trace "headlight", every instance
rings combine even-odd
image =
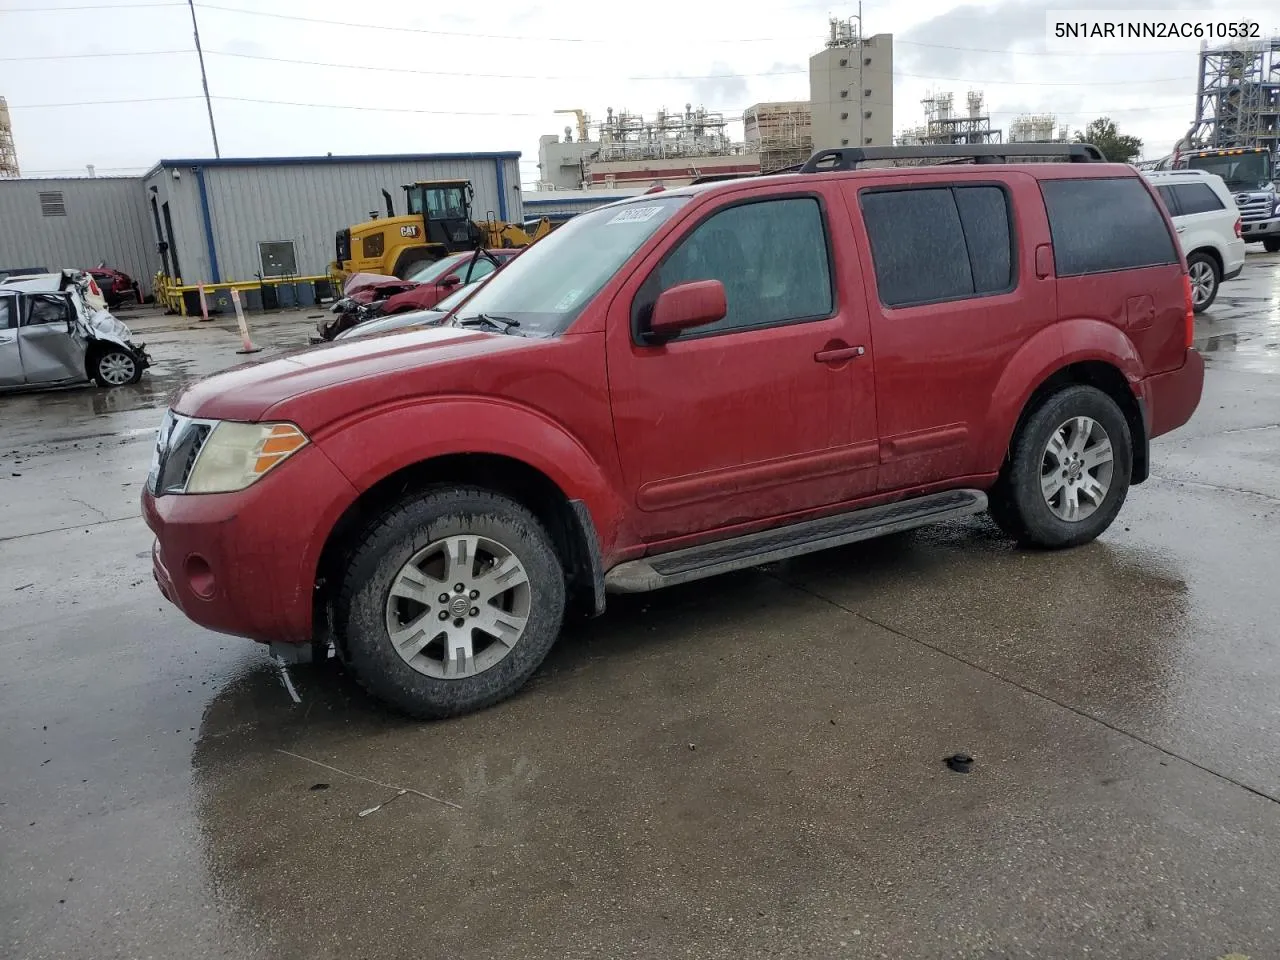
[[[215,493],[236,491],[246,488],[307,444],[308,439],[298,427],[288,423],[245,423],[222,421],[215,422],[196,455],[182,491],[186,493]]]

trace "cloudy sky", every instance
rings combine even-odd
[[[821,47],[829,16],[850,16],[857,7],[820,0],[656,0],[616,7],[575,2],[442,3],[419,0],[197,0],[196,5],[222,155],[245,156],[520,149],[524,181],[535,180],[538,136],[560,131],[569,120],[553,111],[576,107],[602,117],[607,106],[645,112],[692,102],[734,117],[754,101],[808,98],[807,57]],[[213,155],[186,0],[0,0],[0,94],[8,97],[23,175],[75,174],[92,162],[100,173],[133,172],[163,158]],[[1074,129],[1105,113],[1147,143],[1147,156],[1162,156],[1194,117],[1196,46],[1112,52],[1090,46],[1050,49],[1045,42],[1045,12],[1069,6],[1064,0],[980,3],[866,1],[863,6],[864,32],[895,34],[895,130],[922,123],[920,100],[930,90],[983,90],[996,127],[1022,112],[1052,112]],[[1077,7],[1116,9],[1240,10],[1220,0],[1095,1]]]

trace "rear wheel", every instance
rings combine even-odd
[[[1280,237],[1271,237],[1263,240],[1264,249],[1268,252],[1273,253],[1280,252]]]
[[[141,379],[142,367],[130,352],[120,347],[110,346],[98,351],[91,363],[91,376],[100,387],[113,388],[136,383]]]
[[[990,499],[991,518],[1008,534],[1025,545],[1052,548],[1076,546],[1093,540],[1110,526],[1126,498],[1131,479],[1132,443],[1128,423],[1116,403],[1101,390],[1077,384],[1052,395],[1029,416],[1013,440],[1010,458]]]
[[[339,603],[338,624],[349,667],[371,693],[415,718],[432,719],[473,711],[500,701],[518,690],[543,660],[559,634],[565,606],[565,576],[547,532],[530,512],[510,499],[478,488],[439,488],[389,511],[370,529],[352,554]]]
[[[1216,262],[1211,256],[1202,252],[1194,252],[1187,258],[1188,268],[1192,289],[1193,306],[1194,312],[1198,313],[1208,308],[1216,298],[1220,282],[1220,272]]]

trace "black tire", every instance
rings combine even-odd
[[[1132,476],[1132,440],[1128,422],[1117,404],[1105,393],[1091,386],[1073,385],[1047,397],[1023,423],[1011,445],[1010,456],[996,486],[989,493],[989,514],[1002,530],[1023,545],[1051,549],[1067,548],[1091,542],[1110,526],[1124,503]],[[1084,519],[1066,521],[1055,514],[1042,491],[1042,472],[1050,439],[1065,424],[1074,417],[1089,417],[1102,427],[1110,440],[1113,457],[1110,483],[1100,505]]]
[[[109,389],[138,383],[142,377],[143,368],[134,355],[120,346],[109,345],[98,350],[92,355],[89,366],[91,377],[99,387]],[[121,371],[128,371],[127,376],[121,380]]]
[[[1265,252],[1272,253],[1280,252],[1280,237],[1269,237],[1262,241]]]
[[[1196,251],[1187,257],[1188,269],[1193,279],[1201,272],[1210,286],[1206,298],[1195,304],[1193,308],[1195,313],[1200,313],[1207,309],[1215,300],[1221,284],[1221,270],[1215,258],[1207,253]]]
[[[566,600],[565,576],[549,535],[533,514],[515,501],[478,487],[439,487],[394,507],[373,524],[352,552],[337,607],[337,628],[345,659],[353,675],[372,695],[417,719],[437,719],[482,709],[515,694],[542,662],[560,633]],[[530,606],[526,627],[507,654],[486,670],[460,679],[432,678],[410,666],[393,647],[387,625],[387,600],[395,577],[414,554],[442,538],[461,534],[478,535],[498,542],[519,560],[528,575]]]
[[[423,264],[435,262],[443,257],[440,252],[424,248],[407,250],[400,255],[391,274],[400,279],[405,279],[409,273]]]

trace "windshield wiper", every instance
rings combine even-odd
[[[454,325],[462,327],[485,325],[504,333],[520,325],[518,321],[508,317],[491,315],[482,313],[470,317],[454,319]]]

